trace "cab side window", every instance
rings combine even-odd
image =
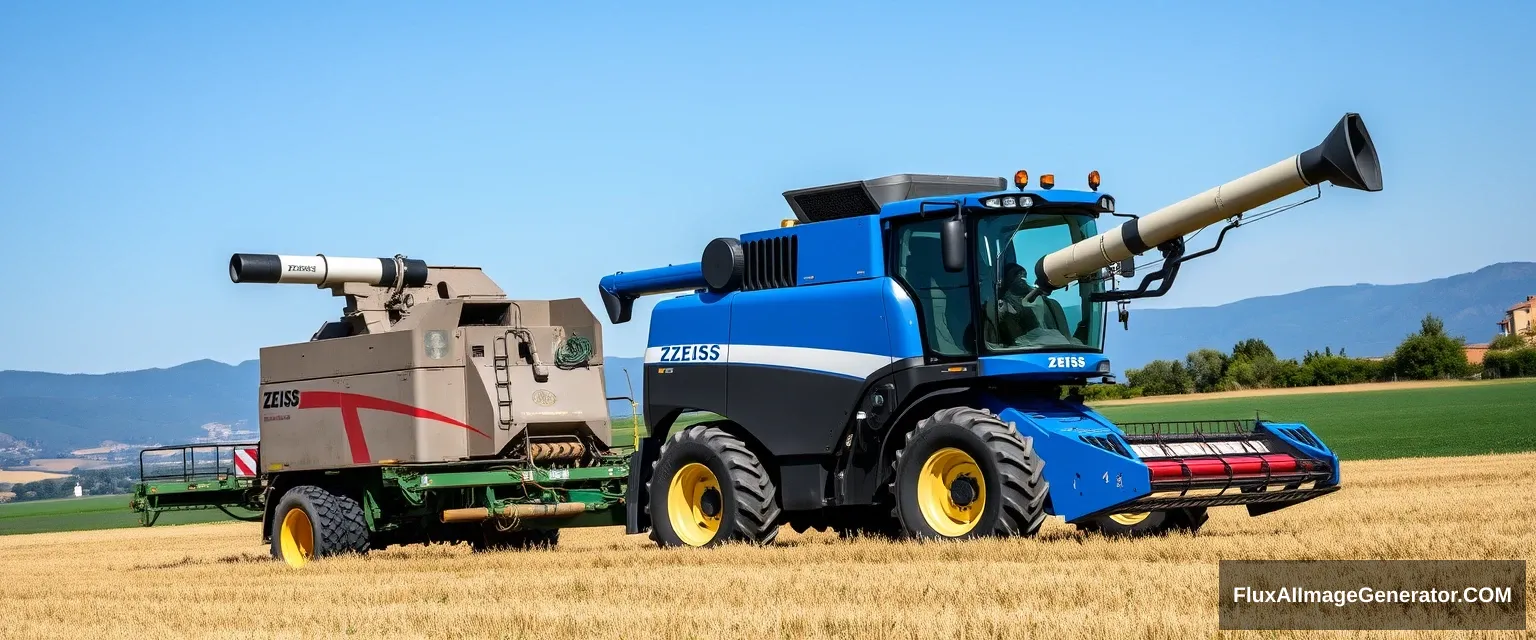
[[[969,290],[970,275],[969,268],[961,272],[948,272],[943,268],[940,235],[941,219],[907,223],[894,232],[893,268],[891,272],[914,292],[923,323],[925,342],[929,351],[942,356],[975,355],[971,302]]]

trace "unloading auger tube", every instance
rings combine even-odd
[[[1196,195],[1044,256],[1035,266],[1036,285],[1043,290],[1058,289],[1073,281],[1096,274],[1102,269],[1193,232],[1325,181],[1340,187],[1373,192],[1382,190],[1381,172],[1375,147],[1362,119],[1355,113],[1347,113],[1320,145],[1269,166]]]
[[[229,267],[230,277],[233,283],[260,283],[313,284],[319,287],[327,287],[348,283],[359,283],[384,287],[419,287],[424,285],[428,276],[428,266],[424,261],[397,256],[393,258],[366,258],[326,256],[322,254],[313,256],[300,256],[238,253],[232,256]]]

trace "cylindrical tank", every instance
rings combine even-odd
[[[1035,266],[1037,287],[1048,290],[1059,288],[1148,249],[1325,181],[1341,187],[1369,191],[1380,191],[1382,187],[1379,161],[1371,138],[1359,114],[1347,113],[1322,143],[1311,149],[1206,191],[1044,256]]]
[[[417,287],[425,285],[429,269],[424,261],[404,258],[372,258],[334,257],[322,255],[298,256],[267,254],[233,254],[229,268],[231,280],[236,283],[265,283],[312,284],[323,287],[352,282],[381,286],[394,286],[402,280],[405,287]]]

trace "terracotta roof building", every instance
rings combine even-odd
[[[1532,313],[1536,306],[1536,295],[1528,296],[1524,301],[1509,308],[1505,313],[1505,318],[1499,321],[1500,335],[1521,334],[1529,334],[1536,331],[1536,313]]]

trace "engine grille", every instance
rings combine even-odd
[[[795,286],[798,270],[798,238],[794,234],[745,242],[742,246],[745,260],[743,290],[748,291],[787,287]]]

